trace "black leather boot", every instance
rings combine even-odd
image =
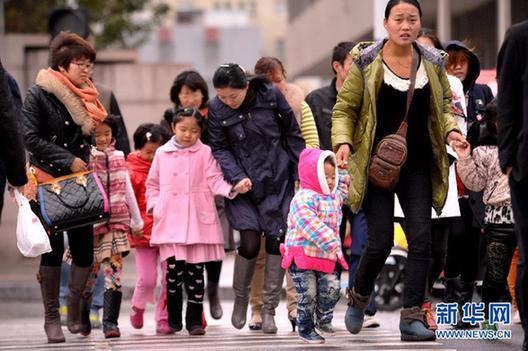
[[[195,303],[187,300],[186,317],[185,315],[186,324],[186,328],[190,335],[205,335],[205,330],[202,324],[203,304],[201,303]]]
[[[118,320],[119,316],[122,297],[122,292],[110,289],[106,289],[104,293],[103,321],[103,331],[105,338],[113,338],[121,336],[120,331],[118,327]]]
[[[175,291],[170,291],[167,288],[167,300],[168,322],[169,326],[172,330],[177,331],[181,331],[183,327],[182,320],[182,311],[183,307],[182,294],[182,286],[178,286]]]

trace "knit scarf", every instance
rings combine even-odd
[[[106,118],[108,114],[105,108],[99,100],[98,97],[98,92],[95,86],[91,80],[87,80],[87,81],[83,87],[78,87],[71,82],[65,75],[58,71],[48,68],[48,72],[50,73],[58,79],[72,92],[80,98],[89,115],[96,124]]]

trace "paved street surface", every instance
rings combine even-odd
[[[225,313],[223,318],[219,321],[212,320],[207,313],[209,325],[205,336],[190,336],[184,331],[171,336],[156,336],[155,329],[153,306],[148,306],[145,315],[145,327],[140,330],[133,329],[129,322],[129,301],[123,302],[120,324],[122,335],[119,339],[105,340],[100,329],[94,330],[89,338],[70,334],[64,327],[67,342],[62,344],[47,344],[43,328],[42,305],[36,301],[31,302],[13,302],[0,304],[0,350],[201,350],[288,350],[292,349],[369,350],[435,350],[439,351],[456,350],[495,350],[500,351],[520,349],[521,333],[519,325],[511,326],[513,340],[493,342],[485,341],[446,341],[407,343],[401,342],[398,328],[399,312],[379,313],[378,316],[382,323],[381,327],[376,329],[366,329],[358,335],[350,335],[344,327],[344,314],[346,306],[341,300],[337,310],[334,323],[338,330],[336,335],[327,337],[327,343],[320,345],[309,345],[300,342],[296,333],[291,333],[291,326],[286,317],[284,301],[279,307],[277,320],[279,327],[279,335],[266,335],[257,331],[251,331],[246,327],[241,330],[234,329],[230,324],[231,300],[223,303]]]

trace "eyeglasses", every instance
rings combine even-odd
[[[90,71],[93,70],[94,64],[95,63],[89,62],[90,63],[75,62],[71,62],[71,63],[76,65],[77,66],[82,70],[86,70]]]
[[[185,93],[181,92],[177,95],[181,98],[194,97],[203,97],[203,94],[201,90],[197,89],[196,91],[186,92]]]

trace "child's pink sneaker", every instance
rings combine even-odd
[[[156,325],[156,333],[159,334],[172,334],[176,332],[175,330],[170,327],[167,320],[160,320]]]
[[[135,307],[136,306],[132,306],[132,310],[130,314],[130,321],[133,328],[137,329],[141,329],[143,326],[144,320],[143,322],[144,309],[140,309]]]

